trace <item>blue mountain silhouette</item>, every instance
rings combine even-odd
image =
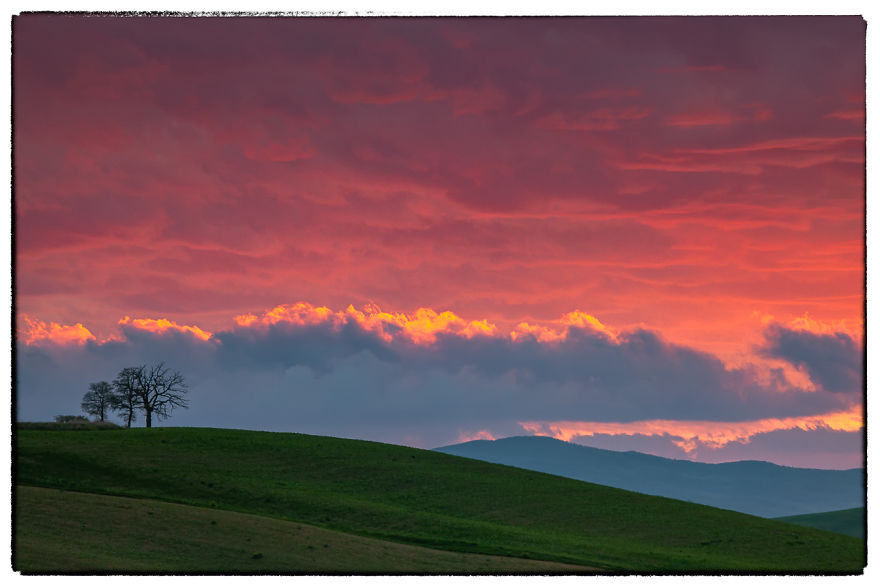
[[[552,474],[653,495],[668,497],[746,513],[763,517],[777,517],[830,511],[866,506],[864,469],[830,470],[786,467],[763,461],[740,461],[717,464],[711,464],[664,458],[632,451],[621,452],[589,447],[540,436],[520,436],[494,440],[479,440],[433,449],[440,452]]]

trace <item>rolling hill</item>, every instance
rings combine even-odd
[[[283,573],[294,571],[310,574],[333,573],[540,573],[544,574],[593,572],[592,568],[555,562],[444,551],[363,537],[270,517],[165,502],[23,486],[18,489],[16,504],[17,568],[51,573],[66,572],[163,572]]]
[[[506,438],[492,441],[478,440],[434,449],[439,452],[538,471],[647,494],[673,498],[770,518],[852,508],[865,505],[865,482],[863,469],[831,470],[792,468],[759,461],[741,461],[718,464],[710,464],[664,458],[636,452],[619,452],[584,446],[542,436]]]
[[[143,568],[143,544],[184,542],[176,555],[156,546],[149,561],[153,570],[211,572],[211,564],[231,548],[241,556],[243,545],[228,541],[241,532],[230,531],[222,549],[217,537],[204,540],[196,558],[181,557],[195,526],[201,525],[206,536],[217,532],[210,520],[232,527],[239,522],[209,517],[216,511],[264,518],[274,524],[291,525],[265,531],[294,533],[296,524],[347,535],[350,540],[362,538],[455,553],[545,561],[587,567],[583,572],[639,573],[730,572],[821,573],[861,573],[867,559],[864,540],[752,516],[434,452],[372,442],[305,435],[217,429],[155,428],[149,429],[82,431],[18,430],[14,442],[17,519],[15,531],[15,565],[36,560],[25,572],[46,572],[63,549],[82,539],[91,524],[71,514],[73,522],[52,525],[41,511],[63,512],[75,495],[107,496],[188,506],[187,513],[162,514],[168,521],[149,531],[146,506],[127,503],[142,514],[129,521],[122,507],[119,521],[101,530],[104,539],[119,546],[108,563],[113,570]],[[337,565],[290,559],[271,568],[299,574],[319,567],[324,572],[349,570],[358,563],[347,559],[343,548],[327,554]],[[362,572],[401,572],[380,556],[376,563]],[[33,506],[33,487],[58,490],[54,495],[43,495],[44,506]],[[99,552],[86,564],[92,569],[100,567]],[[428,572],[448,572],[449,563],[437,562],[435,571]],[[152,539],[130,539],[137,530]],[[289,537],[291,549],[303,543]],[[350,552],[368,547],[351,545]],[[249,565],[246,572],[261,572]]]
[[[775,518],[781,521],[825,530],[858,537],[865,538],[866,508],[862,507],[844,510]]]

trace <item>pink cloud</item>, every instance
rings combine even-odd
[[[864,428],[863,410],[861,406],[855,406],[849,410],[804,417],[776,418],[736,422],[664,420],[656,420],[629,422],[519,422],[520,426],[529,433],[547,435],[567,442],[578,437],[582,439],[597,435],[637,435],[670,437],[673,443],[687,453],[693,453],[699,446],[716,450],[732,443],[748,443],[754,436],[776,431],[797,429],[807,431],[821,429],[849,432],[856,432]]]
[[[737,120],[730,112],[689,112],[670,116],[666,118],[666,124],[670,126],[686,127],[703,126],[726,126],[731,124]]]
[[[731,68],[720,64],[713,64],[711,65],[693,65],[678,67],[672,67],[660,68],[656,71],[663,73],[675,74],[694,73],[720,73],[733,71]]]
[[[524,20],[134,19],[25,15],[15,22],[16,301],[19,311],[64,325],[82,323],[99,339],[114,333],[119,316],[155,316],[215,333],[231,325],[232,317],[306,298],[338,309],[372,302],[384,308],[435,308],[482,319],[506,332],[520,324],[545,326],[575,307],[621,328],[645,323],[671,338],[730,355],[761,330],[748,319],[756,309],[785,320],[808,312],[820,319],[852,321],[862,314],[864,139],[849,116],[864,102],[864,28],[859,18],[712,20],[698,25],[687,19],[554,19]],[[671,128],[664,123],[683,113],[719,113],[738,119],[735,124]],[[583,59],[599,46],[603,59]]]
[[[849,109],[847,110],[838,110],[825,115],[830,118],[845,120],[851,120],[857,122],[863,122],[865,119],[865,111],[862,109]]]

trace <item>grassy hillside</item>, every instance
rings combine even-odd
[[[600,449],[540,436],[530,436],[475,441],[434,449],[440,452],[533,470],[647,494],[668,497],[770,518],[858,507],[866,503],[865,478],[863,469],[827,470],[787,467],[761,461],[742,461],[712,464],[665,458],[631,451],[623,452]]]
[[[303,435],[230,430],[155,428],[151,429],[84,431],[19,430],[17,438],[17,484],[160,500],[292,520],[361,536],[452,551],[556,561],[620,571],[688,572],[693,571],[860,572],[866,560],[864,540],[698,505],[639,494],[550,475],[394,445]]]
[[[450,552],[366,538],[275,518],[150,500],[117,497],[23,486],[18,489],[16,503],[16,568],[25,572],[59,573],[78,572],[287,573],[294,571],[309,574],[334,573],[458,573],[481,574],[536,573],[581,573],[592,569],[552,562]]]
[[[863,538],[865,537],[865,530],[866,512],[865,508],[853,508],[851,509],[809,514],[776,518],[777,520],[800,525]]]

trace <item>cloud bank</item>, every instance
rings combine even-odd
[[[737,342],[754,335],[747,318],[756,308],[788,319],[807,311],[819,318],[858,321],[863,298],[865,23],[861,17],[764,18],[330,19],[127,18],[36,14],[17,17],[14,34],[17,298],[20,311],[62,324],[83,322],[98,339],[111,334],[121,316],[159,316],[211,332],[227,328],[227,317],[271,306],[280,299],[310,299],[333,305],[376,303],[393,308],[435,307],[501,321],[550,320],[579,305],[621,325],[649,324],[669,337],[720,353],[717,331]]]
[[[846,334],[813,333],[773,323],[766,328],[766,353],[788,360],[815,378],[815,385],[803,386],[789,380],[781,370],[762,371],[751,365],[729,367],[715,356],[664,340],[659,334],[645,328],[617,331],[584,312],[572,312],[547,324],[520,324],[506,332],[485,320],[465,320],[452,313],[421,309],[410,314],[384,312],[374,307],[336,311],[302,302],[273,308],[263,314],[239,316],[233,329],[211,333],[165,320],[120,319],[118,337],[101,341],[71,337],[65,327],[49,328],[31,319],[17,346],[17,403],[19,420],[47,419],[61,412],[78,412],[78,403],[89,382],[110,379],[124,366],[162,360],[185,374],[192,387],[190,411],[176,413],[169,424],[288,430],[365,438],[431,447],[482,434],[496,437],[526,432],[548,434],[567,439],[609,434],[624,435],[673,436],[688,455],[749,441],[752,437],[780,430],[835,430],[856,433],[861,427],[862,382],[859,370],[827,367],[829,351],[856,356],[847,365],[856,365],[860,356],[856,342]]]

